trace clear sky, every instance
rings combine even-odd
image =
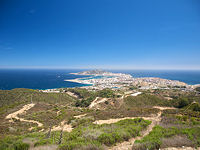
[[[117,69],[200,69],[200,0],[0,0],[0,68],[94,68]]]

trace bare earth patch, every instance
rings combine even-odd
[[[28,150],[57,150],[58,146],[59,145],[43,145],[45,146],[40,146],[31,148]]]
[[[61,122],[61,125],[57,126],[53,126],[52,131],[59,131],[63,130],[64,131],[71,132],[73,129],[71,125],[67,124],[65,120]]]
[[[36,105],[32,103],[30,104],[24,105],[22,109],[21,109],[6,116],[6,119],[9,119],[9,122],[13,122],[13,118],[14,119],[26,122],[34,123],[38,125],[38,127],[39,127],[43,126],[43,124],[37,121],[33,120],[28,120],[21,118],[20,118],[17,116],[24,113]]]
[[[160,111],[156,116],[152,117],[141,117],[139,118],[143,118],[143,119],[152,121],[152,122],[146,129],[141,132],[141,136],[135,137],[137,138],[132,138],[128,141],[122,142],[123,143],[118,143],[117,145],[110,148],[109,150],[131,150],[132,148],[133,143],[134,145],[135,140],[139,140],[142,139],[142,138],[150,133],[155,125],[157,125],[161,120],[161,113],[162,115],[161,111],[163,110],[167,109],[171,109],[173,108],[163,107],[155,107],[160,110]],[[128,119],[134,119],[139,117],[124,117],[126,118],[110,119],[106,121],[107,120],[103,120],[95,121],[94,123],[98,124],[109,123],[114,123],[121,120]]]
[[[79,115],[73,117],[75,118],[81,118],[87,115],[88,114],[83,114]]]

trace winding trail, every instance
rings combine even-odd
[[[37,124],[39,128],[40,127],[44,125],[43,124],[37,121],[33,120],[27,120],[23,118],[19,118],[18,115],[25,113],[26,113],[26,111],[30,109],[36,105],[32,103],[30,104],[24,105],[22,109],[21,109],[6,116],[6,119],[9,119],[9,122],[13,122],[13,118],[21,121],[33,123]]]
[[[75,119],[80,118],[81,118],[87,115],[88,114],[82,114],[80,115],[74,116],[74,118],[77,118]]]
[[[60,125],[56,126],[53,126],[52,131],[62,131],[60,130],[70,132],[74,129],[73,128],[71,124],[67,124],[67,121],[65,120],[61,122]],[[74,118],[78,119],[83,117],[87,115],[88,114],[82,114],[80,115],[74,116]]]
[[[96,97],[95,100],[93,100],[91,104],[89,106],[90,110],[92,108],[97,104],[98,104],[97,99],[98,101],[99,97]]]
[[[89,106],[90,109],[97,105],[98,104],[102,103],[108,100],[107,98],[102,98],[100,101],[99,98],[101,97],[96,97],[94,101],[92,101],[92,102]]]
[[[149,120],[153,122],[146,128],[146,129],[141,132],[141,136],[135,137],[137,138],[132,138],[128,141],[127,141],[120,143],[119,143],[114,146],[109,148],[109,150],[131,150],[132,148],[133,143],[134,145],[135,140],[139,140],[143,138],[145,136],[149,134],[152,130],[154,126],[158,124],[161,120],[161,119],[162,110],[171,109],[176,109],[174,108],[168,107],[164,107],[154,106],[156,107],[152,107],[160,110],[158,114],[156,116],[148,117],[130,117],[120,118],[105,120],[98,120],[92,123],[99,124],[109,124],[117,122],[121,120],[128,119],[143,118],[145,120]]]

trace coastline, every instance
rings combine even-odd
[[[65,81],[78,83],[83,84],[89,85],[85,87],[89,89],[98,89],[100,90],[106,88],[123,88],[128,86],[132,86],[139,87],[139,89],[161,89],[178,88],[181,90],[189,90],[187,91],[194,89],[199,86],[199,84],[195,85],[190,85],[184,82],[177,80],[172,80],[156,77],[138,77],[136,78],[129,74],[107,72],[99,70],[91,70],[93,71],[88,71],[75,73],[71,73],[69,74],[80,75],[87,75],[91,77],[75,78],[77,79],[63,80]]]
[[[63,81],[73,82],[83,84],[88,84],[88,86],[94,85],[92,84],[86,80],[79,80],[84,78],[76,78],[78,79],[73,79],[65,80]]]
[[[95,75],[86,74],[82,75],[78,74],[78,70],[27,70],[0,70],[0,89],[3,90],[11,90],[17,88],[37,89],[40,90],[50,89],[61,88],[66,88],[81,87],[90,86],[94,84],[95,83],[89,83],[90,85],[89,86],[87,81],[81,80],[77,80],[80,78],[86,78],[95,77]],[[130,70],[126,71],[122,70],[114,70],[115,74],[117,72],[128,73],[134,77],[135,78],[156,77],[164,79],[174,80],[178,80],[186,83],[194,88],[199,87],[200,83],[200,71],[168,71],[156,71],[142,70],[144,71]],[[15,75],[17,72],[18,76]],[[86,85],[81,85],[83,84],[88,84]]]

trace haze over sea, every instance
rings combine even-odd
[[[66,81],[63,81],[67,79],[72,79],[84,77],[86,76],[73,75],[68,73],[84,71],[83,70],[73,69],[60,70],[36,69],[0,69],[0,89],[4,90],[8,90],[16,88],[20,88],[41,89],[50,89],[54,88],[71,87],[78,87],[85,86],[85,85]],[[109,70],[107,71],[116,72],[127,73],[132,75],[134,77],[158,77],[167,79],[176,80],[182,81],[188,84],[200,84],[200,71],[192,71],[186,70],[182,71],[178,70],[179,71],[171,70]]]

